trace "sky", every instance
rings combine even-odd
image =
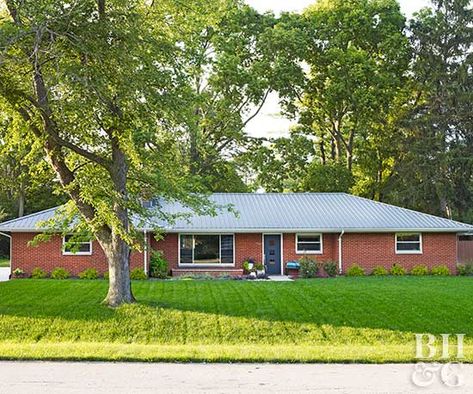
[[[258,137],[274,137],[287,135],[289,129],[292,124],[291,120],[287,119],[280,115],[280,108],[278,102],[278,98],[277,94],[271,94],[268,98],[265,104],[258,115],[251,121],[247,125],[246,130],[250,135]],[[276,13],[283,11],[301,11],[316,0],[246,0],[247,3],[261,12],[268,11],[272,11]],[[401,11],[405,14],[407,18],[411,17],[413,13],[424,7],[429,5],[429,0],[398,0],[401,6]]]

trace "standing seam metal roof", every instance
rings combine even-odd
[[[209,199],[219,206],[231,206],[239,215],[222,208],[216,216],[202,216],[192,215],[190,219],[180,219],[171,224],[160,221],[142,226],[149,231],[158,226],[170,232],[179,232],[194,231],[198,232],[223,231],[227,232],[262,231],[318,231],[335,232],[343,230],[347,232],[387,232],[391,231],[458,232],[473,232],[473,226],[443,218],[343,193],[214,193]],[[0,231],[29,231],[38,229],[37,224],[53,217],[57,208],[50,209],[0,224]],[[160,201],[165,212],[173,214],[182,213],[191,213],[191,210],[177,203]]]

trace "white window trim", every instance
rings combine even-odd
[[[321,233],[296,233],[295,236],[295,253],[299,255],[312,254],[316,254],[320,255],[323,254],[323,234]],[[320,238],[320,250],[318,251],[306,251],[300,250],[298,249],[298,245],[299,241],[298,240],[299,236],[319,236]]]
[[[422,233],[416,233],[410,232],[408,233],[396,233],[395,236],[395,252],[396,254],[405,255],[416,255],[423,254],[423,240]],[[419,242],[420,250],[416,251],[406,250],[398,250],[398,239],[398,235],[409,235],[407,234],[418,235],[419,235]],[[412,243],[416,241],[399,241],[400,242],[408,243]]]
[[[93,244],[92,240],[90,240],[87,242],[79,242],[84,244],[88,243],[90,247],[90,251],[88,252],[75,252],[77,253],[69,252],[65,251],[65,246],[66,242],[65,237],[64,235],[62,238],[62,255],[67,256],[89,256],[93,254]]]
[[[188,268],[197,267],[203,267],[207,268],[216,267],[214,268],[223,267],[235,267],[236,263],[235,258],[235,233],[178,233],[178,267]],[[181,243],[180,241],[181,235],[187,236],[191,236],[195,237],[197,235],[219,235],[219,253],[221,253],[221,235],[233,235],[233,264],[224,263],[226,264],[219,263],[213,264],[200,264],[190,263],[181,264],[180,258],[181,256],[180,250],[181,248]],[[192,252],[192,260],[194,260],[194,246]]]

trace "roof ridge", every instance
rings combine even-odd
[[[348,195],[355,198],[367,201],[377,204],[395,208],[412,213],[418,214],[429,217],[433,218],[447,221],[464,226],[468,226],[473,228],[473,225],[455,220],[446,218],[439,216],[407,208],[392,204],[387,203],[380,201],[372,200],[365,197],[355,195],[346,193]]]
[[[59,206],[54,207],[43,210],[33,213],[9,220],[4,222],[0,222],[0,225],[5,225],[13,223],[17,221],[26,219],[43,214],[47,212],[55,210],[61,207],[63,205],[59,205]]]

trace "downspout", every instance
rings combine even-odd
[[[147,230],[144,230],[144,247],[143,251],[144,259],[144,271],[148,276],[148,241]]]
[[[342,231],[339,236],[338,240],[339,252],[339,268],[339,274],[342,274],[343,268],[342,262],[343,264],[342,255],[342,239],[345,232],[345,231],[343,228]]]

